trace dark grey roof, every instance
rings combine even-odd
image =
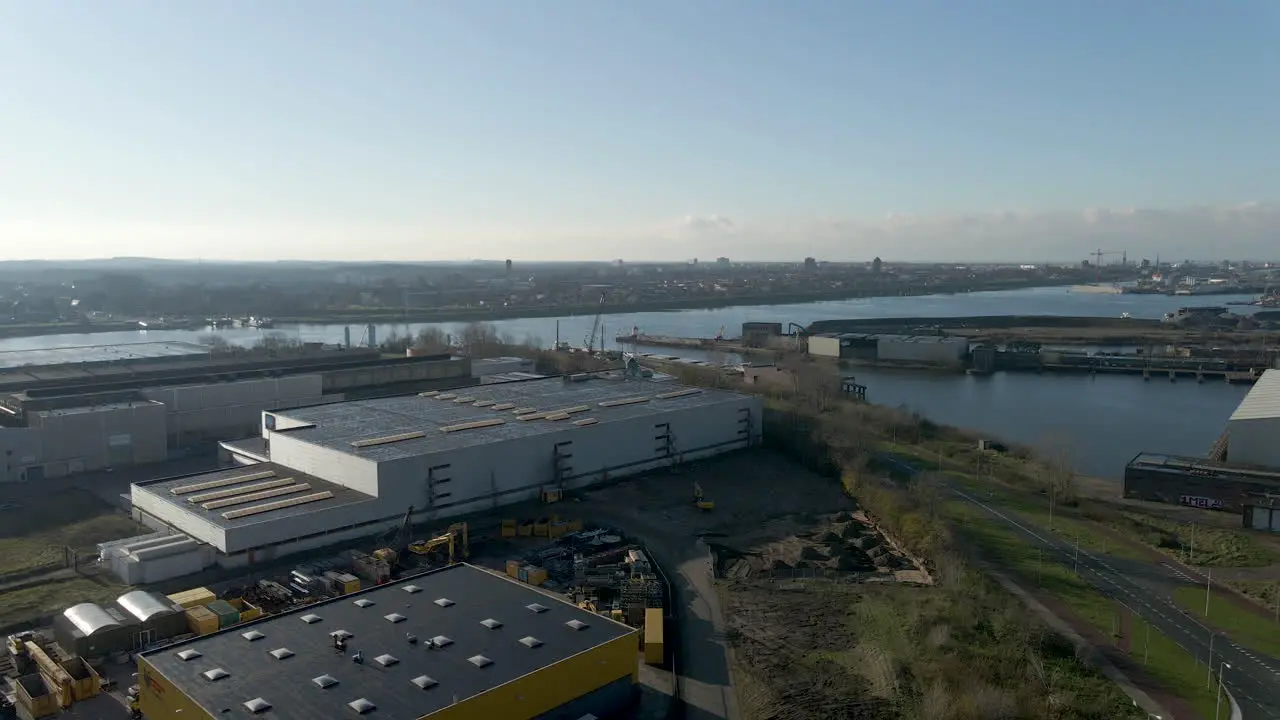
[[[336,403],[276,412],[276,415],[316,425],[285,431],[289,437],[375,461],[384,461],[575,428],[573,421],[588,418],[604,423],[741,399],[742,395],[728,391],[704,389],[697,393],[669,399],[656,399],[656,395],[681,391],[684,387],[672,383],[638,379],[621,380],[593,379],[582,382],[567,382],[560,377],[526,381],[467,387],[446,392],[454,397],[443,399],[415,395]],[[522,421],[515,418],[511,409],[499,411],[473,405],[480,401],[492,401],[496,406],[513,402],[515,409],[531,407],[540,412],[589,405],[589,409],[559,421]],[[417,431],[425,432],[425,437],[356,449],[351,442]],[[440,427],[499,417],[507,421],[501,425],[450,433],[441,432]],[[639,396],[649,396],[650,402],[601,408],[600,402]],[[471,402],[460,404],[453,401],[459,398],[472,398]]]
[[[272,706],[259,717],[308,720],[353,716],[349,703],[362,699],[376,706],[375,717],[418,718],[635,631],[626,626],[560,601],[531,587],[469,565],[459,564],[179,643],[143,654],[149,663],[215,718],[228,708],[237,717],[246,702],[260,698]],[[341,630],[351,633],[345,654],[336,653],[330,633]],[[453,642],[440,649],[427,649],[426,640],[442,635]],[[201,673],[220,668],[230,675],[215,681],[206,680]],[[241,636],[250,626],[266,636],[252,642]],[[195,648],[202,654],[189,660],[180,659],[179,652]],[[285,647],[292,655],[278,660],[270,653]],[[395,611],[408,619],[393,623],[384,617]],[[565,624],[575,619],[588,625],[579,631]],[[352,600],[366,598],[375,604],[362,608]],[[494,619],[502,625],[491,630],[481,622]],[[362,651],[364,663],[356,664],[350,656]],[[314,614],[322,619],[305,623],[301,616]],[[416,635],[418,644],[409,644],[405,634]],[[443,597],[454,601],[452,605],[435,602]],[[533,637],[542,644],[521,641]],[[482,656],[492,662],[483,667]]]
[[[134,483],[134,491],[146,492],[182,510],[219,527],[230,528],[277,520],[287,517],[302,515],[337,506],[374,501],[373,497],[350,488],[272,463],[259,463],[203,473]],[[242,485],[248,485],[292,478],[296,484],[308,484],[310,488],[299,493],[268,498],[257,501],[205,510],[199,504],[186,501],[191,495],[172,495],[170,489],[236,477],[247,477],[269,471],[275,472],[274,477],[246,481]],[[332,492],[331,498],[243,517],[226,520],[221,513],[324,491]],[[211,490],[224,490],[236,486],[226,486]]]

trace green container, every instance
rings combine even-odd
[[[219,628],[226,628],[239,622],[240,616],[240,612],[228,602],[224,600],[215,600],[206,607],[218,617],[219,624]]]

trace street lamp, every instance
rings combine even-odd
[[[1218,720],[1219,716],[1223,690],[1223,676],[1226,669],[1230,669],[1231,665],[1223,661],[1220,667],[1217,697],[1215,709],[1215,720]]]

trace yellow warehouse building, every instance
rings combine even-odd
[[[588,716],[606,718],[633,703],[638,663],[636,630],[505,577],[463,563],[163,647],[138,656],[139,707],[147,720],[210,720],[249,716],[279,720],[315,720],[345,717],[448,720],[577,720]]]

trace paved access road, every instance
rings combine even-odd
[[[1176,606],[1171,599],[1173,589],[1194,579],[1174,567],[1096,555],[1076,548],[1069,542],[1049,533],[1041,531],[967,493],[952,488],[956,495],[984,510],[1034,546],[1038,545],[1059,562],[1071,566],[1077,562],[1080,576],[1104,594],[1121,602],[1202,661],[1210,656],[1211,641],[1214,672],[1224,660],[1232,668],[1225,673],[1225,685],[1239,704],[1244,720],[1280,720],[1280,661],[1249,650],[1234,643],[1220,633],[1216,634]]]

